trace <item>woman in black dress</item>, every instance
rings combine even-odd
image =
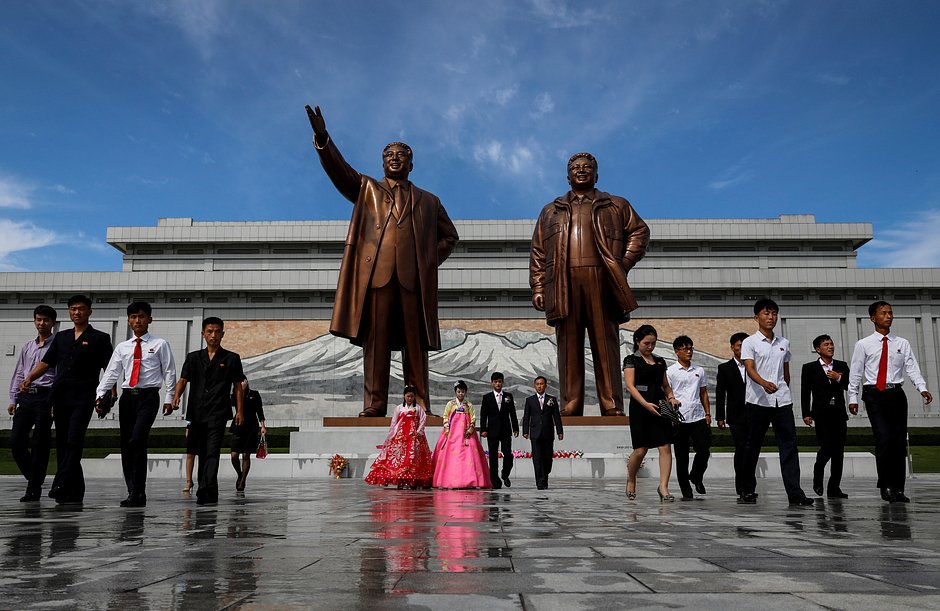
[[[657,491],[662,502],[673,502],[676,498],[668,492],[668,487],[672,466],[671,440],[673,436],[673,425],[671,421],[659,415],[657,404],[664,398],[674,405],[679,406],[669,385],[666,373],[667,366],[665,360],[653,354],[657,339],[657,331],[650,325],[642,325],[633,333],[634,353],[626,357],[623,364],[625,385],[630,395],[629,414],[633,451],[628,459],[626,494],[631,501],[636,499],[636,475],[649,448],[659,448],[659,460],[660,476]]]
[[[257,451],[259,443],[259,430],[261,435],[266,435],[265,419],[262,407],[262,401],[259,393],[249,388],[248,380],[244,379],[239,386],[244,393],[243,406],[243,425],[237,426],[233,423],[231,428],[232,436],[231,460],[238,477],[236,484],[236,491],[244,491],[247,478],[250,468],[252,453]]]

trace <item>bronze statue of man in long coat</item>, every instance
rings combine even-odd
[[[533,306],[545,313],[548,324],[555,327],[556,333],[562,416],[583,416],[585,375],[584,341],[586,332],[590,342],[601,414],[607,416],[624,415],[619,339],[619,325],[629,320],[629,313],[638,307],[627,280],[627,274],[645,254],[650,235],[649,228],[626,199],[597,190],[597,161],[588,153],[577,153],[568,161],[568,181],[572,189],[543,208],[533,233],[530,263],[530,285],[533,291]]]
[[[428,350],[440,350],[441,344],[437,313],[438,267],[453,251],[458,240],[457,231],[437,196],[415,187],[408,179],[413,168],[411,147],[401,142],[389,143],[382,153],[384,177],[381,181],[359,173],[346,162],[330,137],[319,107],[306,108],[314,134],[313,142],[323,168],[339,192],[354,205],[339,276],[330,330],[333,335],[346,338],[363,348],[364,376],[363,416],[385,416],[387,412],[391,351],[402,350],[404,381],[416,388],[417,401],[430,411],[428,361]]]

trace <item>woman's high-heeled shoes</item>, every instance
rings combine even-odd
[[[675,497],[671,494],[666,494],[664,495],[662,491],[657,487],[657,492],[659,496],[661,503],[668,502],[675,502]]]
[[[635,490],[630,492],[629,488],[629,484],[628,483],[625,489],[625,493],[628,499],[628,500],[633,501],[635,500],[637,495],[636,494]]]

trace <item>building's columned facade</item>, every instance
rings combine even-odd
[[[254,387],[262,392],[269,421],[283,423],[312,420],[327,415],[355,415],[361,405],[361,350],[327,334],[348,223],[344,221],[274,222],[196,222],[187,218],[168,218],[151,227],[109,227],[106,241],[124,254],[121,272],[0,273],[0,375],[8,384],[21,344],[33,334],[31,311],[40,302],[57,308],[61,326],[69,326],[65,299],[83,291],[94,300],[93,325],[112,334],[115,342],[129,337],[124,307],[133,299],[154,304],[153,332],[169,340],[180,363],[186,352],[200,348],[200,322],[207,315],[226,319],[226,346],[242,354]],[[632,330],[646,321],[660,330],[659,355],[672,358],[671,340],[679,334],[691,335],[712,383],[716,364],[730,357],[727,338],[735,331],[753,332],[752,305],[756,298],[768,295],[782,306],[778,332],[791,340],[794,360],[790,370],[798,377],[799,365],[812,359],[811,338],[826,332],[837,343],[837,358],[848,360],[855,341],[873,331],[866,309],[876,298],[892,302],[895,312],[894,330],[911,342],[931,391],[940,391],[940,269],[858,269],[855,252],[873,237],[870,223],[817,223],[812,215],[782,215],[775,219],[701,219],[649,220],[652,238],[648,255],[629,275],[640,306],[631,322],[622,325],[624,357]],[[471,400],[487,390],[490,371],[500,369],[516,393],[529,393],[533,376],[544,373],[557,389],[553,331],[532,306],[528,278],[529,249],[534,220],[455,222],[462,240],[440,270],[439,294],[443,349],[431,355],[432,406],[442,408],[457,377],[469,382]],[[924,413],[921,400],[908,383],[912,424],[934,424]],[[587,397],[586,415],[597,414],[596,399]],[[587,393],[593,393],[593,379],[589,370]],[[400,363],[393,365],[393,377],[400,376]],[[793,381],[798,398],[799,379]]]

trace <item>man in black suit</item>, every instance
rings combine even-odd
[[[513,396],[508,392],[503,392],[504,375],[500,372],[494,372],[491,376],[491,382],[494,392],[484,395],[482,401],[480,426],[481,430],[481,436],[487,439],[488,444],[490,473],[494,489],[500,489],[503,483],[508,487],[512,486],[509,476],[513,466],[512,443],[512,436],[519,437],[519,428]],[[500,480],[498,455],[501,447],[504,456],[501,483]]]
[[[745,408],[745,380],[744,365],[740,358],[742,341],[748,337],[747,333],[740,332],[732,335],[729,340],[733,358],[718,366],[716,377],[716,416],[718,428],[723,430],[726,425],[730,426],[732,439],[735,447],[734,458],[734,467],[736,474],[740,469],[744,458],[748,427],[748,414]],[[736,476],[736,492],[740,497],[741,491],[737,485]]]
[[[552,468],[554,434],[556,429],[559,441],[564,439],[563,427],[557,398],[545,393],[547,382],[546,377],[539,376],[534,380],[535,394],[527,398],[525,404],[522,425],[523,437],[531,440],[533,465],[535,473],[537,488],[543,490],[548,488],[548,477]]]
[[[847,413],[844,393],[848,389],[849,377],[848,363],[833,358],[835,347],[831,336],[823,334],[813,339],[813,346],[819,358],[803,365],[801,375],[801,401],[803,420],[809,427],[814,424],[819,447],[814,467],[813,490],[817,495],[822,496],[825,465],[831,460],[831,471],[827,489],[827,498],[847,498],[840,488],[847,431]]]

